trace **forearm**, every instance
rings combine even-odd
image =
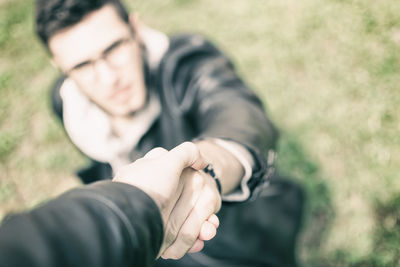
[[[137,188],[123,184],[108,182],[104,182],[80,189],[74,190],[28,213],[12,216],[4,222],[0,229],[0,266],[44,266],[146,266],[153,261],[157,254],[161,243],[162,235],[162,224],[160,215],[157,207],[147,195]]]
[[[226,96],[219,95],[212,98],[213,104],[200,115],[198,120],[202,131],[196,138],[200,140],[216,139],[233,142],[240,146],[244,149],[251,159],[253,164],[248,168],[246,168],[245,177],[243,175],[243,164],[240,172],[234,171],[236,175],[228,177],[236,187],[230,187],[230,191],[224,191],[230,193],[234,190],[233,194],[225,195],[224,201],[244,201],[252,197],[257,187],[261,184],[267,173],[267,163],[270,159],[266,157],[275,149],[275,142],[277,138],[277,133],[261,108],[256,102],[252,104],[246,98],[234,97],[230,99]],[[220,157],[212,154],[210,158],[218,157],[214,160],[218,162]],[[237,164],[226,165],[233,170]],[[229,162],[237,162],[239,161],[235,158]],[[231,158],[234,156],[231,152]],[[237,186],[241,183],[240,187]]]
[[[215,171],[218,178],[220,179],[222,191],[222,195],[230,193],[234,190],[239,186],[244,175],[244,170],[243,166],[235,156],[230,152],[224,148],[217,144],[211,140],[203,140],[196,142],[199,148],[201,153],[207,162],[213,165]]]

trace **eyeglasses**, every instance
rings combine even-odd
[[[95,66],[99,61],[103,60],[110,66],[108,67],[117,68],[123,66],[128,62],[130,53],[132,53],[133,46],[131,45],[134,38],[131,36],[127,38],[122,38],[118,40],[113,43],[100,54],[97,58],[88,60],[80,63],[76,65],[70,69],[64,72],[67,76],[84,77],[94,79],[96,76],[96,71]]]

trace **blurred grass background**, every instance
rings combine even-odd
[[[305,266],[400,266],[400,138],[399,104],[400,98],[400,1],[351,0],[253,1],[235,0],[225,1],[199,0],[126,1],[127,5],[139,13],[142,20],[149,25],[168,33],[187,32],[199,32],[205,34],[231,56],[243,77],[259,94],[267,105],[268,113],[281,131],[278,163],[281,172],[294,176],[305,186],[308,194],[307,212],[299,249],[299,256]],[[48,57],[33,33],[33,1],[13,0],[0,0],[0,219],[8,212],[30,207],[79,184],[72,171],[86,161],[71,145],[49,110],[48,89],[57,76],[57,70],[51,67]]]

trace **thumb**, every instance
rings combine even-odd
[[[145,154],[143,158],[150,159],[155,159],[169,152],[165,149],[161,147],[156,147]]]
[[[203,158],[198,148],[194,143],[190,142],[184,142],[171,150],[164,155],[167,162],[170,162],[172,168],[174,168],[178,170],[182,170],[188,167],[198,170],[202,170],[207,166],[207,162]]]

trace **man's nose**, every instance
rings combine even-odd
[[[116,70],[111,67],[107,61],[103,59],[99,59],[94,66],[98,81],[102,84],[107,85],[113,85],[117,82],[117,78],[118,78]]]

